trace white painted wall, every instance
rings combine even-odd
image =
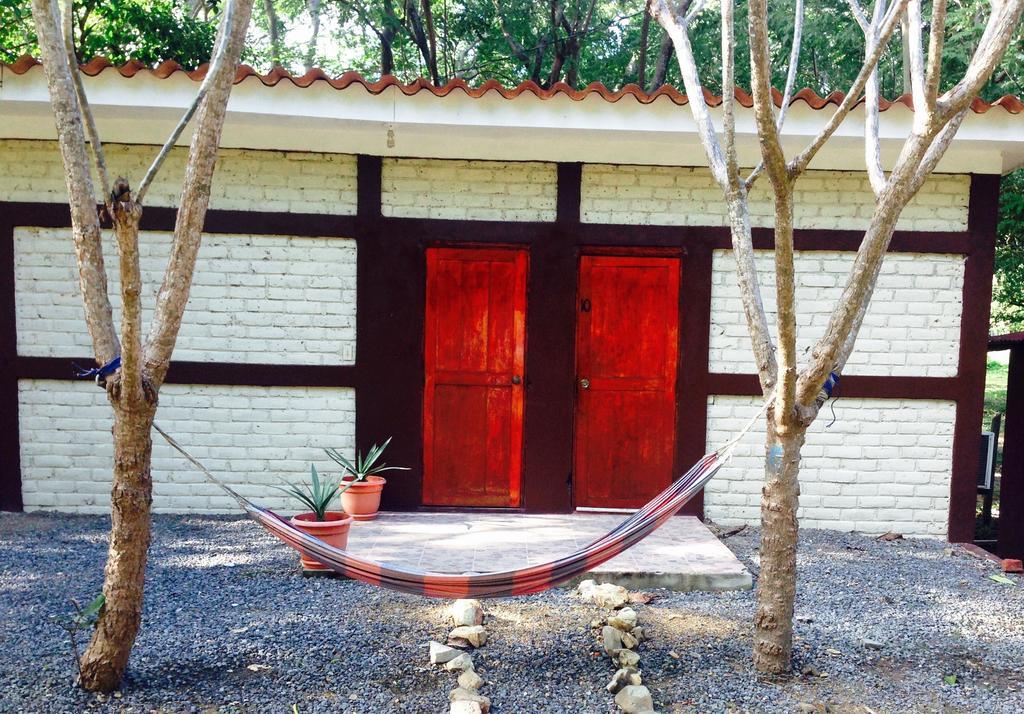
[[[831,413],[827,407],[809,430],[800,469],[801,491],[800,526],[879,534],[892,530],[908,536],[944,537],[947,527],[952,457],[952,446],[955,403],[945,401],[864,399],[838,399],[835,404],[836,421],[830,428]],[[730,463],[708,484],[705,494],[705,515],[721,525],[759,524],[764,462],[764,420],[741,441]],[[755,397],[713,396],[708,402],[708,449],[728,441],[760,408]]]
[[[349,364],[355,353],[355,244],[351,239],[215,234],[206,236],[175,358],[246,363]],[[942,536],[946,531],[954,405],[946,402],[841,399],[837,406],[838,424],[826,431],[827,412],[814,426],[805,451],[803,526]],[[240,491],[276,508],[292,508],[269,486],[283,478],[305,478],[310,460],[322,464],[320,446],[352,447],[355,393],[350,389],[165,386],[159,422]],[[106,512],[111,469],[110,416],[103,392],[90,383],[23,380],[19,385],[24,493],[27,508]],[[960,256],[891,254],[848,374],[955,375],[964,265]],[[555,163],[386,158],[383,167],[383,215],[504,221],[552,221],[555,217],[557,173]],[[355,211],[355,158],[351,155],[224,150],[214,183],[213,208],[352,215]],[[15,232],[18,351],[25,356],[72,357],[88,352],[70,240],[65,231],[22,227]],[[588,164],[583,170],[583,220],[678,225],[724,225],[720,195],[705,170]],[[862,175],[814,171],[798,184],[801,228],[856,228],[864,226],[873,201]],[[0,140],[0,200],[63,203],[66,199],[59,159],[53,142]],[[728,252],[714,255],[710,365],[715,372],[753,372]],[[761,436],[750,435],[732,464],[708,487],[707,515],[722,523],[757,522],[761,477]],[[835,251],[798,254],[802,348],[820,332],[849,264],[849,256]],[[155,509],[163,511],[223,511],[232,506],[167,448],[156,442],[154,459]],[[916,230],[965,230],[969,181],[967,176],[935,176],[908,210],[900,227]],[[752,398],[713,397],[708,408],[709,447],[728,439],[754,409]],[[142,235],[143,273],[148,290],[155,292],[167,250],[167,233],[147,232]],[[140,177],[155,147],[108,146],[112,172]],[[151,205],[173,206],[180,179],[184,151],[178,150],[150,195]],[[758,226],[769,222],[763,187],[754,204]],[[771,281],[766,279],[766,297],[771,308]]]
[[[271,486],[308,479],[310,462],[327,474],[337,474],[337,468],[320,450],[328,445],[349,452],[354,446],[355,395],[351,388],[233,387],[167,384],[162,388],[157,423],[180,442],[212,472],[246,496],[285,513],[297,512],[297,504]],[[21,460],[25,510],[56,510],[83,513],[109,513],[112,466],[112,414],[104,392],[89,381],[20,380],[19,385]],[[153,509],[157,512],[237,513],[237,505],[154,433],[153,473],[154,489]]]
[[[554,221],[556,212],[557,168],[554,163],[523,162],[496,162],[416,159],[384,159],[382,171],[382,211],[384,216],[454,219],[517,221]]]
[[[957,375],[965,261],[962,255],[891,253],[885,259],[870,307],[845,374],[945,377]],[[822,336],[841,292],[853,261],[853,252],[797,251],[795,258],[797,287],[798,355],[803,365],[814,342]],[[731,250],[714,252],[713,266],[709,366],[711,372],[756,373],[735,272],[735,260]],[[775,335],[775,278],[771,251],[757,251],[756,259],[771,330]]]
[[[354,239],[220,234],[207,234],[203,239],[189,300],[174,355],[175,359],[195,361],[324,365],[352,364],[355,358],[356,287],[356,245]],[[70,230],[24,227],[15,229],[15,265],[18,353],[25,356],[76,357],[91,354],[91,342],[86,329]],[[171,233],[143,231],[140,235],[140,256],[143,284],[143,326],[147,331],[170,248]],[[119,273],[116,269],[108,271],[112,279],[109,288],[115,314],[115,324],[120,325]],[[116,246],[111,232],[106,231],[103,244],[109,265],[116,265]]]
[[[581,197],[581,217],[584,222],[601,223],[700,226],[727,226],[727,216],[721,190],[705,168],[585,164],[583,170]],[[797,181],[795,200],[795,226],[799,228],[863,230],[868,226],[875,202],[865,172],[810,171]],[[903,212],[897,229],[921,231],[966,231],[970,180],[968,175],[936,175],[931,177]],[[773,209],[769,183],[759,180],[751,192],[751,220],[755,227],[773,226]]]
[[[215,209],[351,215],[356,212],[356,157],[352,155],[321,153],[220,149],[212,185],[210,208]],[[48,202],[67,203],[67,198],[63,167],[55,141],[0,140],[0,201]],[[134,187],[140,182],[158,150],[155,146],[116,144],[104,144],[110,176],[126,176]],[[183,179],[187,149],[179,146],[172,151],[146,196],[146,205],[165,207],[177,205]]]

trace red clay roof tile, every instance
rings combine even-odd
[[[321,81],[340,91],[356,83],[372,94],[379,94],[392,86],[408,96],[425,91],[441,98],[457,90],[474,99],[493,91],[505,99],[511,99],[528,92],[543,100],[561,94],[576,102],[594,94],[613,104],[628,96],[643,104],[649,104],[663,96],[679,106],[687,103],[687,96],[669,84],[648,93],[635,84],[628,84],[615,92],[597,81],[581,89],[574,89],[561,81],[546,89],[529,80],[511,88],[505,87],[495,80],[488,80],[477,86],[472,86],[461,79],[454,79],[437,88],[421,77],[410,83],[403,83],[392,75],[386,75],[375,81],[370,81],[357,72],[347,72],[334,79],[319,69],[313,69],[298,77],[277,66],[263,75],[247,65],[240,65],[236,74],[236,84],[252,76],[269,87],[285,80],[302,89]],[[92,77],[108,70],[116,71],[127,78],[145,70],[162,80],[180,71],[194,81],[201,80],[206,74],[207,64],[189,72],[173,61],[166,61],[151,69],[142,63],[133,60],[117,67],[104,58],[97,57],[82,65],[82,72]],[[1024,113],[1024,102],[1012,95],[1006,95],[992,102],[976,98],[970,107],[975,113],[982,114],[997,106],[1011,114]],[[811,89],[805,88],[795,93],[792,102],[802,101],[815,110],[842,103],[845,94],[836,91],[823,98]],[[41,62],[29,56],[24,56],[7,66],[14,74],[23,74]],[[881,112],[898,103],[913,109],[912,97],[906,94],[891,100],[882,99],[880,105]],[[752,96],[736,87],[735,96],[738,103],[747,108],[752,106]],[[705,97],[711,106],[720,106],[722,98],[704,89]],[[781,105],[782,94],[773,88],[773,98],[776,105]]]

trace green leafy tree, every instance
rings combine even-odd
[[[194,16],[189,3],[182,0],[87,0],[74,3],[74,23],[75,43],[79,60],[84,62],[94,57],[105,57],[115,63],[137,60],[153,67],[165,60],[175,60],[189,70],[209,60],[216,28],[213,21]],[[25,54],[40,56],[27,0],[12,0],[0,6],[0,60],[11,62]]]
[[[1019,170],[1003,178],[1001,186],[999,210],[998,239],[996,251],[996,275],[993,290],[992,333],[1001,333],[1024,330],[1024,170]]]

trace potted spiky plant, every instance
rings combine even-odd
[[[346,512],[327,510],[339,493],[340,485],[320,478],[314,465],[310,465],[310,482],[299,485],[278,486],[274,487],[297,499],[311,511],[296,515],[290,521],[292,525],[306,533],[315,537],[336,548],[343,549],[347,547],[348,534],[353,520]],[[300,551],[300,562],[304,571],[324,571],[330,569],[307,555],[304,551]]]
[[[364,456],[357,450],[354,463],[334,449],[329,448],[324,450],[330,458],[342,467],[345,474],[342,479],[340,498],[343,509],[358,521],[371,520],[377,517],[382,493],[387,480],[378,474],[388,471],[410,470],[406,467],[388,466],[379,460],[391,440],[391,436],[380,445],[374,444]]]

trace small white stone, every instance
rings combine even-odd
[[[599,606],[614,609],[623,607],[629,600],[629,593],[625,588],[609,583],[598,585],[592,580],[585,580],[578,587],[578,592],[584,601],[591,602]]]
[[[642,678],[639,670],[633,667],[628,667],[617,670],[606,687],[607,691],[614,694],[621,690],[625,686],[642,684]]]
[[[478,647],[482,646],[486,643],[487,635],[486,629],[481,625],[475,625],[473,626],[460,626],[453,629],[449,635],[449,642],[459,643],[459,641],[464,641],[474,647]]]
[[[626,649],[621,649],[616,656],[620,667],[634,667],[639,663],[640,659],[639,655],[634,651]]]
[[[624,607],[614,615],[608,618],[608,624],[624,632],[628,632],[633,630],[637,623],[637,614],[631,607]]]
[[[615,702],[625,714],[639,714],[653,710],[653,701],[649,690],[644,685],[631,685],[625,687],[619,691],[615,698]]]
[[[481,625],[483,622],[483,609],[480,601],[473,599],[459,599],[454,602],[451,608],[451,616],[456,626],[470,626]]]
[[[623,645],[622,638],[622,633],[616,628],[609,626],[604,626],[602,630],[602,645],[604,650],[609,657],[615,657],[617,653],[621,650]]]
[[[483,714],[488,714],[490,707],[490,701],[488,697],[481,695],[474,691],[459,687],[450,692],[450,702],[467,701],[473,702],[478,704]]]
[[[471,656],[466,653],[461,653],[457,656],[444,664],[444,668],[448,671],[474,671],[474,664]]]
[[[484,685],[484,679],[473,670],[466,670],[458,678],[458,683],[461,688],[474,691],[477,690]]]
[[[628,649],[635,649],[639,643],[636,637],[634,637],[631,633],[627,632],[623,632],[621,635],[621,642],[623,646]]]
[[[429,655],[431,664],[441,664],[449,662],[457,657],[462,653],[458,650],[435,641],[430,641],[429,646]]]
[[[451,703],[450,710],[450,714],[482,714],[483,712],[481,706],[478,702],[466,700],[460,700]]]

